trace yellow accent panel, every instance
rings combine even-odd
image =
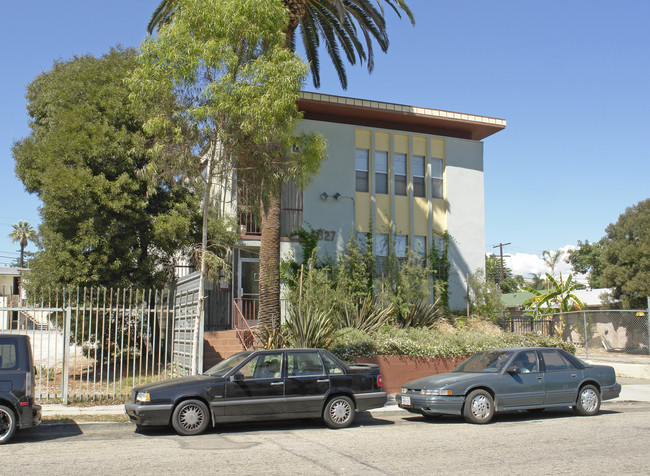
[[[390,229],[391,218],[390,215],[390,197],[387,195],[376,195],[375,200],[376,204],[375,227],[376,232],[381,233],[387,233]]]
[[[421,236],[427,236],[428,234],[429,223],[428,216],[428,202],[425,198],[421,197],[414,197],[414,211],[413,215],[414,221],[414,234]]]
[[[395,152],[400,153],[409,154],[409,136],[400,134],[394,134],[394,148]]]
[[[446,202],[445,200],[437,199],[432,199],[433,221],[433,230],[439,232],[443,232],[447,229]]]
[[[427,143],[426,138],[422,137],[413,137],[413,153],[416,155],[425,156],[426,158],[427,154]]]
[[[376,132],[375,135],[375,150],[388,151],[390,150],[390,133]]]
[[[410,234],[410,202],[408,197],[400,196],[395,196],[395,216],[394,220],[397,234]]]
[[[358,232],[370,233],[369,225],[371,224],[371,208],[370,193],[356,192],[355,197],[355,217],[356,223],[355,230]]]
[[[371,150],[371,132],[368,130],[364,130],[356,129],[355,132],[355,140],[356,144],[355,147],[365,149]]]
[[[431,139],[431,144],[430,157],[439,158],[445,158],[445,140],[439,139]]]

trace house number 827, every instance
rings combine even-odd
[[[335,231],[318,230],[318,240],[321,241],[334,241],[336,233]]]

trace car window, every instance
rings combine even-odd
[[[243,375],[245,380],[246,379],[281,378],[282,353],[271,353],[269,354],[265,354],[257,355],[243,365],[239,370]]]
[[[536,351],[521,351],[514,359],[512,365],[520,368],[522,373],[528,373],[539,372],[539,363]]]
[[[575,366],[569,361],[559,352],[556,350],[543,350],[542,354],[545,365],[547,371],[570,370],[575,369]]]
[[[229,372],[236,367],[241,364],[244,360],[250,356],[251,352],[241,352],[233,355],[223,360],[212,367],[203,374],[215,377],[223,377]]]
[[[494,372],[498,372],[502,369],[513,354],[513,351],[487,351],[478,353],[466,360],[453,370],[452,372],[486,372],[490,373]]]
[[[0,369],[5,370],[11,370],[17,368],[17,357],[16,346],[15,342],[0,342]]]
[[[322,357],[329,374],[331,375],[344,374],[344,371],[340,364],[333,360],[332,358],[325,354],[323,354]]]
[[[288,355],[288,376],[316,376],[325,375],[325,369],[319,353],[317,352],[290,352]]]

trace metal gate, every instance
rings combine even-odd
[[[197,298],[189,292],[177,292],[157,290],[91,288],[55,289],[19,295],[10,288],[2,288],[0,295],[0,333],[16,333],[28,335],[32,345],[36,370],[35,395],[41,402],[59,401],[67,404],[71,401],[124,399],[134,386],[189,373],[188,357],[191,353],[194,312],[190,303]]]

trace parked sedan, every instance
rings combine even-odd
[[[409,382],[401,388],[401,393],[395,397],[400,408],[429,417],[437,417],[445,414],[462,415],[466,421],[474,423],[489,423],[496,411],[517,410],[537,410],[553,407],[571,406],[578,415],[593,415],[599,412],[601,401],[619,397],[621,386],[616,381],[614,369],[610,366],[588,364],[566,351],[555,348],[517,348],[484,351],[470,357],[449,373],[435,375]]]
[[[355,412],[383,406],[388,398],[383,389],[378,365],[364,364],[349,366],[327,351],[320,349],[282,349],[241,352],[222,361],[201,375],[172,379],[135,388],[125,406],[126,413],[136,425],[171,425],[181,435],[201,434],[210,425],[222,422],[307,418],[322,418],[330,428],[345,428],[354,421]]]

